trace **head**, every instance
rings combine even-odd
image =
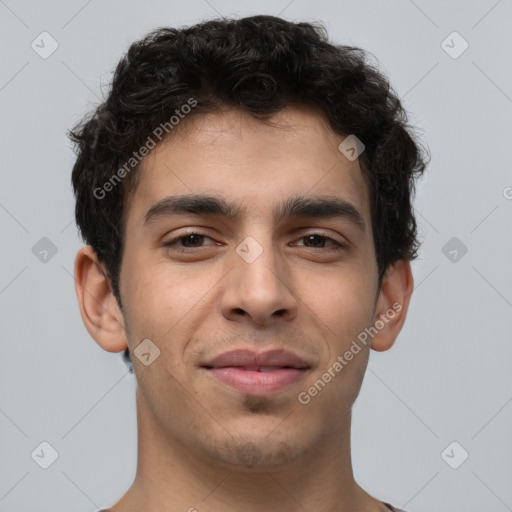
[[[360,48],[330,45],[322,28],[263,15],[239,20],[213,20],[185,29],[160,28],[132,45],[116,68],[108,98],[70,133],[78,154],[71,178],[76,196],[76,221],[87,246],[77,255],[76,272],[80,308],[87,330],[106,351],[132,353],[147,338],[161,351],[149,367],[133,359],[145,411],[173,438],[191,449],[229,464],[270,465],[293,459],[346,422],[362,381],[370,348],[386,350],[393,344],[403,324],[413,286],[409,262],[417,256],[418,244],[412,203],[415,181],[425,168],[426,158],[407,123],[407,116],[391,86]],[[307,364],[300,380],[283,391],[261,395],[236,390],[212,377],[206,364],[221,353],[242,347],[257,352],[276,349],[294,352]],[[350,158],[338,147],[352,135],[365,145],[358,158]],[[310,389],[330,369],[331,378],[306,396],[311,398],[297,401],[298,392]],[[352,349],[355,340],[384,317],[383,325]],[[339,371],[332,365],[349,350],[354,354]]]

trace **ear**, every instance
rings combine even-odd
[[[409,260],[400,260],[389,267],[383,279],[381,288],[377,302],[374,323],[374,327],[379,331],[372,340],[371,348],[377,351],[384,351],[391,348],[403,326],[406,316],[414,284]]]
[[[95,252],[91,246],[85,246],[77,254],[75,261],[75,287],[82,319],[87,330],[96,342],[105,350],[111,352],[120,352],[128,347],[123,315],[111,288],[104,266],[99,260]]]

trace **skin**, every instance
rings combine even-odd
[[[149,339],[160,349],[160,356],[147,367],[132,355],[137,383],[138,463],[135,481],[123,498],[110,509],[114,512],[145,511],[250,511],[384,511],[388,508],[360,488],[353,478],[350,451],[351,408],[359,392],[369,356],[369,342],[306,406],[298,402],[297,394],[310,388],[362,332],[397,303],[402,307],[371,341],[371,348],[380,352],[391,348],[404,323],[413,286],[409,261],[400,261],[389,268],[380,290],[371,226],[369,197],[358,160],[350,161],[337,149],[344,137],[332,131],[323,115],[311,108],[294,106],[275,114],[270,125],[237,110],[191,116],[172,137],[155,148],[142,162],[140,181],[126,206],[126,239],[120,277],[121,310],[105,277],[104,267],[89,245],[80,250],[75,261],[76,289],[82,318],[90,334],[105,351],[121,352],[129,345],[131,354],[143,339]],[[311,367],[300,381],[279,392],[264,396],[251,396],[224,385],[199,366],[203,361],[233,348],[267,349],[284,348],[302,356]],[[367,230],[361,231],[349,218],[288,218],[274,223],[272,207],[295,195],[329,196],[348,200],[363,216]],[[217,195],[244,207],[235,218],[220,218],[214,215],[170,214],[143,225],[147,209],[167,196],[191,193]],[[264,250],[254,262],[248,264],[234,249],[250,235]],[[189,230],[206,236],[177,243],[197,251],[186,256],[162,244]],[[314,233],[347,244],[339,251],[326,239],[304,239]]]

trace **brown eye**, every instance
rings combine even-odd
[[[306,243],[305,244],[306,246],[313,247],[322,247],[325,245],[326,237],[320,235],[312,234],[313,235],[308,235],[303,238]]]
[[[190,247],[189,242],[193,247],[195,246],[205,238],[203,235],[198,234],[194,233],[195,234],[189,234],[185,236],[179,238],[178,241],[181,241],[185,247]]]
[[[204,244],[205,239],[212,240],[209,236],[203,235],[199,233],[192,232],[174,238],[162,244],[163,246],[173,250],[184,252],[191,252],[204,247],[203,242]]]
[[[347,247],[345,245],[332,238],[326,236],[322,234],[315,233],[311,233],[300,238],[299,240],[303,240],[304,242],[303,246],[306,247],[316,249],[314,248],[323,249],[334,249],[334,250],[343,248]],[[329,246],[325,247],[327,242],[329,242]]]

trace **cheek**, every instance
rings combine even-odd
[[[139,260],[127,261],[124,265],[124,271],[126,296],[131,306],[131,316],[140,326],[150,324],[157,330],[160,324],[171,325],[190,308],[190,302],[194,300],[194,285],[184,277],[182,272],[172,269],[165,262],[157,263],[146,263]]]
[[[344,421],[359,393],[367,366],[369,354],[369,344],[360,343],[358,337],[371,322],[372,303],[369,299],[369,291],[356,287],[343,286],[338,282],[326,286],[325,292],[322,296],[320,308],[323,308],[323,324],[328,325],[324,333],[326,344],[325,357],[303,390],[311,399],[311,410],[319,417],[324,418],[326,414],[331,419],[324,424],[334,431]]]
[[[304,303],[310,307],[314,315],[318,316],[330,330],[329,339],[335,339],[340,349],[347,343],[351,343],[352,337],[357,336],[372,320],[375,293],[376,293],[374,277],[353,266],[347,266],[325,276],[321,279],[315,278],[315,286],[304,286],[302,294]]]
[[[342,415],[341,411],[350,407],[359,392],[366,368],[369,355],[369,344],[361,343],[358,337],[372,322],[376,280],[373,275],[369,278],[362,265],[359,269],[351,267],[344,272],[340,272],[338,278],[325,283],[325,293],[321,294],[322,306],[328,312],[326,316],[330,328],[329,337],[329,363],[323,368],[319,368],[319,378],[325,372],[329,371],[336,376],[331,378],[328,391],[323,397],[326,407],[334,400],[343,405],[340,409],[340,422]]]
[[[167,369],[174,372],[179,370],[179,366],[183,364],[183,355],[189,341],[203,320],[211,314],[210,294],[215,288],[218,278],[213,272],[206,273],[190,269],[173,267],[166,261],[151,265],[145,265],[133,262],[133,265],[126,264],[125,296],[128,300],[127,316],[130,320],[130,329],[129,336],[132,350],[144,339],[148,338],[154,342],[160,350]]]

